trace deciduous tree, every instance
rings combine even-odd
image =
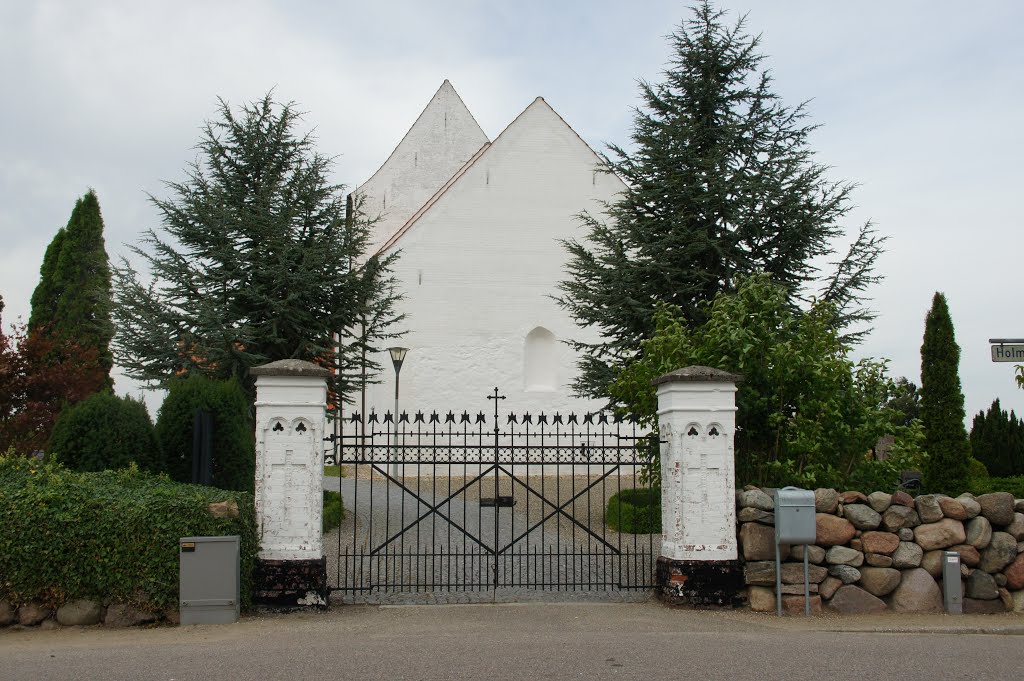
[[[57,340],[48,335],[29,333],[24,325],[12,326],[10,333],[4,333],[0,319],[0,452],[12,447],[21,455],[44,450],[57,417],[65,406],[82,400],[99,390],[107,377],[98,360],[96,347],[82,347],[71,340]],[[0,313],[4,307],[0,298]]]
[[[737,394],[737,430],[735,439],[738,481],[771,484],[840,485],[882,434],[892,428],[894,416],[882,406],[887,385],[883,363],[867,360],[854,362],[833,323],[834,309],[830,303],[819,302],[799,315],[790,307],[786,287],[773,283],[765,274],[739,280],[739,289],[733,293],[720,293],[713,302],[702,304],[702,323],[693,325],[675,309],[662,303],[655,317],[657,328],[653,337],[642,342],[641,357],[620,372],[611,387],[611,395],[623,408],[651,427],[656,427],[656,393],[650,382],[662,374],[687,365],[706,365],[743,375]]]

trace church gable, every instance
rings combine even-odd
[[[371,239],[369,252],[373,252],[386,241],[454,175],[476,153],[488,143],[488,139],[449,81],[445,80],[421,114],[387,160],[375,174],[356,190],[356,194],[364,198],[363,211],[370,217],[380,216]]]
[[[600,158],[542,98],[536,99],[492,143],[476,153],[383,247],[402,249],[393,271],[405,297],[400,306],[405,314],[403,344],[410,348],[410,370],[402,374],[402,391],[411,404],[473,406],[498,384],[517,409],[551,412],[598,408],[573,397],[568,386],[574,378],[577,356],[563,341],[570,338],[589,340],[590,331],[580,329],[552,299],[565,275],[566,252],[561,240],[586,237],[577,215],[583,211],[597,213],[625,187],[617,176],[600,170]],[[392,377],[384,372],[381,384],[368,388],[369,403],[383,412],[393,397]]]
[[[399,247],[407,250],[422,239],[428,241],[430,250],[453,239],[487,239],[492,246],[498,234],[482,234],[490,228],[501,232],[510,231],[519,239],[536,238],[544,242],[579,236],[579,225],[574,216],[583,210],[594,211],[601,209],[600,203],[625,188],[618,176],[601,171],[602,160],[543,98],[537,97],[490,145],[483,148],[386,242],[384,250]],[[490,254],[505,261],[505,254],[491,250]]]

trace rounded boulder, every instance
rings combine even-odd
[[[915,541],[926,551],[945,548],[953,545],[965,543],[966,539],[966,533],[962,522],[948,518],[944,518],[938,522],[919,525],[914,530]]]
[[[847,544],[856,535],[856,528],[846,519],[824,513],[816,513],[816,544],[826,547]]]
[[[937,583],[928,572],[920,568],[902,571],[900,583],[889,597],[889,605],[895,612],[916,613],[939,613],[943,611],[941,591]]]
[[[900,541],[899,536],[893,533],[872,531],[867,531],[861,537],[863,549],[866,553],[891,554],[899,547]]]
[[[1017,543],[1012,536],[1003,532],[993,532],[990,544],[981,554],[981,559],[978,564],[978,568],[992,574],[1000,572],[1017,558]]]
[[[882,516],[866,504],[858,503],[852,503],[844,506],[843,512],[846,519],[850,521],[856,529],[864,531],[878,528],[882,520]]]
[[[886,596],[897,588],[901,580],[901,573],[898,569],[879,567],[865,567],[861,569],[861,579],[859,583],[861,587],[876,597]]]
[[[1014,506],[1015,500],[1012,494],[1005,492],[997,492],[993,493],[981,495],[976,499],[981,507],[981,514],[989,520],[992,524],[1000,526],[1010,525],[1014,518]]]

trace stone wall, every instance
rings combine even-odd
[[[103,624],[109,627],[123,627],[145,625],[157,622],[163,622],[174,625],[179,623],[180,618],[177,610],[170,610],[163,612],[146,609],[127,603],[105,603],[93,600],[81,599],[70,600],[58,607],[54,608],[35,600],[16,606],[8,600],[0,599],[0,627],[33,627],[38,626],[44,629],[57,628],[61,626],[81,626]]]
[[[814,492],[816,509],[816,545],[809,547],[809,579],[813,613],[823,609],[849,614],[891,612],[942,612],[941,571],[944,550],[960,553],[964,613],[1024,612],[1024,500],[1015,500],[1010,493],[994,493],[976,497],[968,493],[955,498],[928,494],[914,498],[905,492],[883,493],[839,492],[833,489],[818,489]],[[749,486],[737,494],[739,541],[751,609],[758,611],[776,611],[773,492]],[[804,612],[803,546],[782,546],[783,609],[790,613]]]

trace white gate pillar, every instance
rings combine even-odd
[[[254,578],[255,602],[269,605],[322,607],[327,605],[326,565],[322,540],[323,460],[328,370],[302,360],[288,359],[254,367],[249,372],[256,377],[256,438],[255,501],[260,547]]]
[[[736,606],[742,603],[744,590],[742,568],[738,559],[736,526],[734,437],[736,416],[736,385],[742,377],[702,365],[675,370],[652,381],[657,389],[661,476],[663,541],[656,574],[658,596],[672,603],[696,606]]]

